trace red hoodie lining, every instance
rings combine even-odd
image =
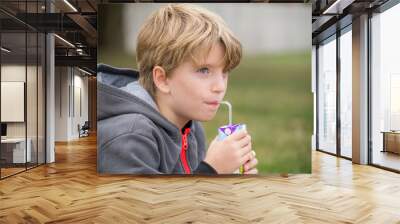
[[[190,166],[189,165],[187,160],[187,156],[186,151],[187,153],[188,144],[187,137],[190,132],[190,128],[186,128],[183,134],[182,135],[182,140],[181,155],[180,155],[183,168],[184,168],[185,174],[191,174]]]

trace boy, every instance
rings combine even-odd
[[[251,147],[251,140],[246,131],[236,132],[221,142],[214,139],[206,152],[204,132],[199,121],[209,121],[214,117],[226,91],[229,71],[239,64],[242,52],[241,45],[224,23],[221,18],[204,9],[184,4],[164,6],[152,14],[146,21],[139,32],[136,49],[139,72],[125,69],[118,69],[103,65],[98,66],[98,167],[99,173],[150,174],[225,174],[232,173],[244,164],[245,174],[255,174],[259,171],[255,168],[257,161]]]

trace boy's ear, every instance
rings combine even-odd
[[[155,66],[152,71],[153,79],[155,85],[158,89],[160,91],[163,93],[168,93],[170,92],[170,88],[169,88],[167,76],[165,70],[160,66]]]

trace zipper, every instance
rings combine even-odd
[[[184,168],[185,174],[191,174],[191,172],[187,157],[187,153],[188,145],[187,137],[190,131],[190,128],[186,128],[183,135],[182,136],[182,142],[181,155],[180,155],[183,168]]]

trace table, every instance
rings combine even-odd
[[[8,138],[4,139],[1,139],[1,159],[5,160],[5,163],[22,163],[31,162],[31,148],[32,142],[30,138],[26,139],[28,143],[25,152],[25,138]]]
[[[384,131],[380,133],[383,133],[383,148],[382,152],[390,152],[398,154],[400,154],[400,131]]]

